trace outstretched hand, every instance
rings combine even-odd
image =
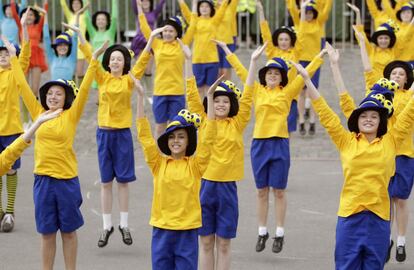
[[[5,47],[6,47],[9,53],[9,57],[16,56],[16,50],[15,46],[11,43],[10,42],[5,36],[1,35],[1,38]]]
[[[78,16],[84,13],[90,5],[89,1],[88,3],[87,3],[80,9],[74,14],[77,16]]]
[[[215,43],[217,43],[215,44],[222,48],[226,47],[228,45],[224,42],[219,40],[213,39],[210,40]]]
[[[355,5],[354,5],[351,3],[346,3],[348,7],[349,7],[356,13],[360,13],[360,9]]]
[[[217,87],[223,79],[225,75],[224,74],[220,76],[209,88],[207,92],[207,97],[213,97],[214,95],[214,93]]]
[[[62,22],[62,26],[64,26],[64,27],[73,31],[77,33],[80,33],[80,28],[73,25],[72,25]]]
[[[93,53],[93,57],[94,59],[98,59],[98,58],[109,46],[109,42],[111,41],[107,40],[106,40],[103,45],[99,48]]]
[[[260,46],[253,52],[251,56],[251,60],[255,61],[260,57],[267,46],[267,42],[266,42],[261,46]]]
[[[144,89],[139,79],[137,79],[130,71],[129,74],[130,77],[133,81],[136,89],[139,96],[142,97],[144,96]]]
[[[331,44],[327,42],[326,45],[327,52],[329,56],[330,63],[333,64],[338,64],[340,55],[338,50],[334,48]]]
[[[299,64],[289,60],[289,61],[292,65],[293,66],[294,66],[300,75],[306,80],[306,79],[310,79],[309,73],[308,72],[303,66]]]
[[[162,26],[164,27],[157,28],[152,31],[150,35],[151,38],[153,38],[157,36],[164,31],[167,26]]]
[[[62,113],[63,109],[59,109],[55,110],[49,110],[44,112],[39,115],[35,122],[36,123],[41,124],[49,120],[53,119],[57,117]]]
[[[21,18],[20,22],[22,26],[26,26],[27,25],[26,20],[27,22],[27,17],[28,13],[31,9],[31,7],[28,7],[26,11],[23,14]]]

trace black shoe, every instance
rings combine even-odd
[[[315,134],[315,123],[310,123],[310,125],[309,129],[308,134],[312,136]]]
[[[300,135],[304,136],[305,134],[306,136],[305,124],[304,123],[300,123],[299,126],[299,131]]]
[[[305,108],[305,112],[304,116],[305,120],[308,120],[310,116],[310,110],[308,107],[306,110]]]
[[[114,229],[112,226],[110,230],[105,230],[102,232],[98,241],[98,247],[100,247],[101,248],[106,246],[108,242],[110,235],[113,233]]]
[[[284,239],[283,235],[282,237],[275,237],[273,238],[274,240],[272,248],[272,252],[277,253],[281,252],[283,248]]]
[[[127,245],[131,245],[133,242],[129,228],[127,227],[122,228],[119,226],[118,228],[121,233],[123,242]]]
[[[394,243],[392,239],[390,242],[389,248],[388,246],[388,251],[386,261],[386,263],[389,261],[392,248]]]
[[[406,258],[406,256],[405,245],[403,246],[397,246],[396,251],[396,260],[399,262],[404,262]]]
[[[269,235],[267,232],[266,235],[259,235],[258,238],[256,246],[256,252],[260,252],[264,250],[265,248],[265,244],[269,237]]]

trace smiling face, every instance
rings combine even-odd
[[[400,13],[400,17],[402,22],[407,23],[408,23],[412,20],[413,16],[413,12],[410,8],[409,10],[405,10]]]
[[[99,31],[100,30],[106,30],[108,23],[107,16],[103,14],[98,14],[96,17],[96,25]]]
[[[56,50],[58,54],[58,56],[67,56],[69,50],[69,46],[70,45],[63,43],[56,46]]]
[[[177,36],[177,32],[175,28],[172,26],[167,24],[166,26],[165,24],[165,28],[162,32],[162,36],[163,40],[167,42],[171,42],[175,40],[176,40]]]
[[[46,104],[50,110],[54,110],[61,109],[64,107],[66,94],[65,95],[65,91],[63,87],[56,85],[52,85],[49,89],[46,95]]]
[[[36,18],[34,12],[31,10],[27,13],[26,22],[29,26],[30,25],[34,24]]]
[[[390,78],[388,79],[396,81],[399,85],[400,89],[403,89],[405,84],[407,83],[407,75],[404,69],[400,67],[397,67],[393,69],[390,74]]]
[[[280,33],[278,36],[277,40],[278,42],[278,47],[283,50],[288,50],[291,46],[291,39],[289,35],[290,34],[284,33]]]
[[[76,0],[72,1],[72,6],[71,4],[72,9],[75,13],[81,9],[82,7],[82,2],[79,0]]]
[[[379,125],[380,121],[380,116],[378,112],[373,110],[368,110],[361,113],[358,118],[358,128],[360,132],[366,136],[372,136],[376,137],[377,135]]]
[[[383,48],[381,49],[385,49],[389,47],[391,40],[391,38],[387,35],[379,35],[377,39],[378,47]]]
[[[217,119],[224,119],[228,117],[230,110],[231,105],[229,96],[224,95],[219,95],[214,98],[214,105],[215,115]]]
[[[10,67],[10,56],[8,51],[4,49],[3,49],[1,50],[0,51],[0,67],[2,68],[6,68]]]
[[[109,67],[112,74],[117,75],[122,75],[125,63],[124,55],[119,51],[113,51],[110,56],[109,63]]]
[[[266,85],[270,87],[271,88],[275,88],[273,87],[279,86],[282,80],[282,76],[280,70],[275,68],[271,68],[267,70],[265,74],[265,79]]]
[[[204,2],[200,4],[199,8],[199,12],[201,16],[206,17],[210,17],[211,13],[211,8],[210,4],[209,4],[205,2]]]
[[[180,158],[184,156],[185,156],[186,151],[188,144],[188,134],[186,130],[184,129],[177,129],[169,134],[168,137],[168,146],[171,152],[171,156],[175,158]]]
[[[313,20],[314,18],[314,12],[311,10],[307,10],[305,13],[305,20],[308,21],[308,22]]]

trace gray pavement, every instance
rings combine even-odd
[[[257,234],[255,188],[251,170],[249,153],[253,120],[247,128],[245,135],[245,179],[238,184],[239,191],[240,213],[238,236],[232,242],[232,269],[294,269],[334,269],[333,255],[335,238],[336,214],[343,177],[337,151],[323,129],[318,125],[315,137],[302,137],[296,133],[291,137],[291,153],[292,159],[288,189],[288,209],[285,228],[286,233],[284,250],[279,254],[272,253],[270,239],[266,249],[259,254],[254,251]],[[152,197],[152,178],[143,158],[139,144],[135,141],[136,174],[139,180],[130,185],[130,225],[134,242],[132,246],[125,246],[118,231],[113,234],[107,247],[100,249],[96,245],[101,226],[100,205],[100,188],[95,139],[96,119],[96,93],[92,92],[84,115],[79,125],[75,146],[78,155],[79,173],[84,201],[82,208],[85,224],[79,231],[78,269],[151,269],[150,247],[151,239],[151,228],[148,224]],[[16,206],[16,226],[14,232],[9,234],[0,233],[0,270],[22,270],[41,269],[40,238],[35,229],[32,194],[33,176],[33,147],[23,154],[23,165],[19,173],[19,182]],[[357,101],[363,96],[363,76],[358,51],[350,50],[343,52],[341,67],[347,86]],[[338,101],[328,64],[323,64],[320,90],[335,111],[339,112]],[[407,237],[407,261],[403,264],[396,264],[394,249],[391,260],[385,269],[414,269],[414,229],[410,222]],[[63,256],[59,239],[56,257],[55,269],[64,269]],[[119,221],[116,187],[114,189],[114,197],[113,222],[117,225]],[[275,226],[273,201],[270,206],[268,227],[272,234]],[[243,63],[248,64],[249,51],[238,51]],[[413,203],[410,199],[410,212],[413,216]],[[136,134],[135,124],[131,130]],[[151,115],[149,106],[146,111]]]

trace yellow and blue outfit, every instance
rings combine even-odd
[[[287,120],[291,102],[299,93],[304,85],[303,77],[296,77],[294,81],[286,85],[286,87],[279,86],[273,89],[255,82],[253,93],[253,99],[255,111],[255,122],[251,152],[251,158],[252,166],[257,188],[260,189],[270,186],[277,189],[285,189],[287,185],[288,175],[290,164],[289,139]],[[235,54],[227,55],[227,60],[231,63],[237,74],[242,81],[246,80],[248,72],[240,62]],[[319,56],[315,57],[307,68],[308,72],[312,76],[322,63],[323,61]]]
[[[218,38],[217,30],[224,17],[227,6],[227,0],[224,0],[223,2],[213,17],[206,18],[202,17],[198,17],[196,27],[194,34],[193,52],[193,56],[192,60],[194,73],[197,80],[197,86],[200,87],[206,85],[210,86],[214,83],[218,76],[219,63],[219,59],[217,47],[215,43],[210,40]],[[189,20],[188,14],[189,10],[185,3],[180,4],[180,8],[183,15],[188,22]]]
[[[197,147],[196,154],[176,160],[169,156],[161,154],[151,133],[149,122],[146,118],[139,118],[137,122],[138,139],[142,147],[145,159],[153,176],[154,187],[150,223],[153,227],[152,242],[152,269],[197,269],[198,259],[198,238],[197,229],[202,227],[200,198],[199,197],[201,178],[207,168],[215,139],[217,129],[215,120],[207,120],[206,126]]]
[[[348,131],[342,126],[339,118],[329,107],[324,99],[321,97],[313,101],[313,106],[320,118],[320,122],[326,129],[340,153],[344,177],[344,182],[341,194],[336,232],[336,244],[335,255],[336,269],[383,269],[390,241],[390,201],[388,193],[388,185],[395,168],[395,157],[401,144],[406,136],[411,132],[414,121],[414,102],[412,98],[398,118],[396,122],[385,135],[370,142],[366,138],[363,134]]]
[[[152,47],[154,55],[155,65],[155,73],[152,109],[153,107],[153,113],[156,123],[165,123],[173,118],[181,109],[185,108],[183,70],[185,58],[178,41],[166,42],[161,39],[155,38],[152,44]],[[187,45],[191,44],[196,24],[197,18],[195,14],[192,14],[189,28],[182,38],[182,42]],[[139,23],[144,37],[148,40],[152,31],[146,19],[145,14],[141,14],[139,17]]]
[[[250,119],[253,96],[252,98],[253,87],[246,86],[243,94],[239,101],[239,110],[237,115],[223,119],[216,120],[217,126],[217,135],[213,146],[211,149],[211,157],[207,168],[202,177],[200,196],[202,212],[202,218],[203,226],[199,229],[198,234],[204,236],[215,234],[223,238],[229,239],[236,237],[238,221],[238,204],[237,187],[236,183],[244,178],[244,152],[243,133]],[[200,114],[203,120],[207,117],[197,89],[195,77],[187,79],[187,98],[190,111]],[[199,130],[203,130],[207,127],[204,120]]]
[[[69,109],[63,111],[60,116],[45,123],[37,130],[34,151],[35,159],[34,172],[35,176],[34,193],[35,212],[37,231],[42,234],[54,233],[58,230],[65,232],[72,232],[83,225],[83,219],[79,208],[82,202],[82,197],[79,182],[76,156],[73,148],[73,144],[76,133],[76,129],[82,114],[88,95],[95,71],[99,64],[97,61],[93,61],[89,67],[76,98]],[[17,64],[17,60],[14,56],[12,59],[12,70],[16,80],[21,88],[21,94],[24,102],[30,113],[32,119],[36,119],[45,110],[36,99],[25,79],[23,72]]]

